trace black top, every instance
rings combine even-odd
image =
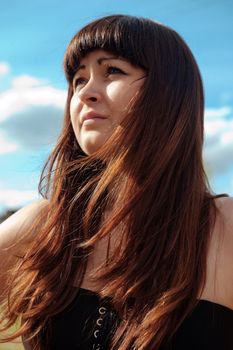
[[[80,289],[74,301],[63,311],[51,319],[51,326],[52,336],[49,350],[105,350],[110,349],[108,345],[109,339],[119,319],[114,311],[111,307],[110,298],[102,299],[94,292],[84,289]],[[224,306],[205,300],[200,300],[190,316],[185,320],[176,333],[172,340],[171,344],[166,349],[179,350],[233,350],[233,310]],[[163,346],[160,350],[165,350]]]

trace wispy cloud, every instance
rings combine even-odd
[[[4,62],[0,62],[0,77],[6,75],[10,72],[10,67],[8,63]]]

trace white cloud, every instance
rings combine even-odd
[[[0,132],[0,155],[3,154],[10,153],[16,151],[19,147],[16,143],[12,142],[9,142],[6,138],[3,132]]]
[[[0,76],[2,76],[8,74],[10,72],[10,68],[9,64],[4,62],[0,62]]]
[[[51,146],[56,140],[61,128],[66,97],[66,91],[47,85],[42,81],[34,77],[27,75],[22,75],[13,79],[11,83],[11,88],[1,93],[0,94],[0,128],[2,133],[4,132],[5,136],[1,142],[1,153],[7,153],[22,148],[30,150],[43,146]]]
[[[50,147],[56,143],[57,138],[61,129],[62,121],[62,109],[57,108],[53,105],[49,106],[35,106],[30,107],[21,112],[15,114],[0,124],[2,128],[7,134],[8,140],[12,140],[12,142],[16,142],[19,146],[19,148],[26,150],[38,150],[42,147]]]
[[[17,77],[12,80],[12,87],[15,89],[24,89],[33,87],[38,86],[40,86],[42,82],[38,79],[27,75],[24,75]]]
[[[233,164],[233,112],[231,108],[226,106],[222,108],[216,109],[207,109],[205,115],[205,137],[206,135],[204,153],[205,159],[209,167],[213,173],[221,173],[225,171]]]
[[[210,120],[224,118],[229,115],[232,111],[230,107],[226,106],[225,107],[219,108],[218,109],[208,108],[205,111],[205,118],[208,120]]]
[[[16,113],[20,113],[29,108],[37,106],[51,106],[62,109],[64,108],[66,97],[66,91],[57,89],[51,86],[43,84],[44,82],[30,76],[23,75],[16,78],[12,80],[12,87],[8,90],[0,93],[0,122],[7,119]]]
[[[39,195],[38,195],[37,191],[23,191],[11,189],[1,189],[0,192],[0,203],[2,208],[19,208],[31,202],[32,201],[39,199]]]

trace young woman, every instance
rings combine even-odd
[[[26,349],[99,349],[136,350],[187,349],[214,349],[229,350],[233,348],[233,202],[231,198],[221,198],[210,192],[204,172],[202,159],[204,98],[200,73],[192,53],[180,36],[173,30],[163,25],[147,19],[121,15],[113,15],[92,22],[78,32],[69,44],[65,55],[64,66],[68,84],[68,92],[63,130],[42,174],[40,186],[44,199],[20,210],[2,224],[0,233],[1,261],[2,330],[6,330],[19,319],[20,327],[7,341],[22,335]]]

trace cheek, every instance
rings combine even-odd
[[[74,94],[70,102],[70,113],[71,123],[73,128],[75,132],[77,132],[79,128],[79,116],[80,108],[77,97]]]
[[[76,95],[73,95],[70,102],[70,115],[73,115],[78,113],[79,111],[78,112],[79,107],[78,98],[77,99]]]
[[[133,86],[130,84],[122,83],[118,83],[116,84],[112,84],[108,86],[107,91],[108,100],[110,101],[112,108],[116,109],[119,111],[124,111],[124,110],[128,105],[132,99],[135,95],[138,89],[138,86]]]

